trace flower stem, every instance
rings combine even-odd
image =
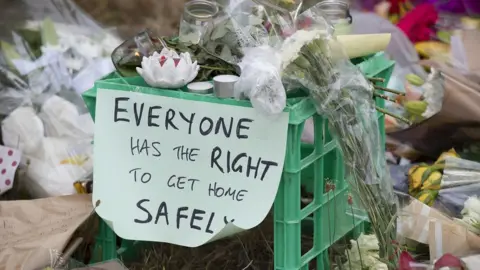
[[[406,123],[410,125],[412,123],[409,120],[403,117],[392,113],[384,109],[377,106],[376,105],[376,110],[382,113],[390,116],[401,121]]]
[[[200,68],[212,70],[223,71],[235,71],[234,69],[230,68],[216,67],[208,66],[200,65]]]
[[[374,86],[375,89],[384,91],[399,95],[404,96],[406,95],[406,93],[399,91],[383,87],[375,85]]]

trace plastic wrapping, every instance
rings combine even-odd
[[[286,105],[286,92],[283,86],[279,72],[281,63],[281,59],[277,52],[266,46],[247,49],[245,56],[239,65],[242,71],[241,77],[235,85],[235,97],[239,99],[247,97],[251,100],[252,106],[269,115],[275,115],[282,112]]]
[[[398,232],[400,236],[413,240],[417,243],[428,244],[430,253],[430,259],[434,261],[447,254],[460,257],[478,253],[480,249],[480,201],[478,197],[480,193],[480,163],[474,162],[456,157],[455,152],[450,151],[442,155],[435,164],[424,170],[420,167],[412,168],[411,173],[417,171],[421,173],[421,181],[422,187],[417,200],[404,193],[399,193],[400,204]],[[407,241],[404,243],[410,248],[417,248]]]
[[[271,0],[216,0],[220,8],[214,20],[207,25],[205,30],[201,37],[200,41],[203,47],[212,54],[230,63],[239,63],[245,54],[244,49],[266,45],[275,48],[279,45],[284,38],[294,32],[296,19],[303,2],[298,0],[287,1]],[[182,28],[179,35],[182,36]]]
[[[442,107],[445,89],[444,88],[444,82],[442,74],[437,70],[432,68],[432,70],[427,79],[424,85],[422,85],[423,92],[423,96],[428,105],[426,111],[422,115],[423,117],[428,118],[440,112]]]
[[[22,151],[21,172],[18,181],[34,198],[75,194],[74,182],[93,172],[93,122],[79,94],[93,86],[94,81],[115,70],[110,58],[111,51],[121,42],[116,36],[104,30],[81,11],[70,1],[44,0],[40,1],[24,0],[19,5],[26,20],[19,22],[10,28],[11,38],[1,41],[0,54],[2,59],[0,69],[0,114],[3,120],[1,124],[2,138],[5,145]]]
[[[338,143],[342,152],[350,185],[356,200],[360,201],[362,206],[367,212],[372,223],[372,227],[379,239],[380,257],[389,260],[395,260],[394,250],[390,241],[395,239],[395,201],[392,184],[386,165],[384,149],[381,145],[378,130],[377,113],[373,98],[373,87],[358,69],[350,62],[341,45],[332,34],[334,30],[332,26],[323,16],[318,6],[314,6],[301,14],[290,13],[292,20],[290,24],[285,20],[281,26],[282,34],[277,36],[279,43],[270,44],[270,48],[278,51],[281,61],[279,72],[287,93],[292,93],[301,90],[313,100],[319,114],[323,115],[328,119],[330,131]],[[279,11],[278,7],[265,7],[267,14]],[[251,65],[243,68],[241,77],[251,73],[246,68],[258,68]],[[243,33],[239,30],[235,33]],[[311,23],[305,24],[306,20]]]
[[[459,158],[451,157],[447,157],[445,161],[445,167],[440,188],[439,193],[434,206],[453,217],[462,218],[462,211],[468,198],[480,195],[480,163]]]
[[[301,85],[304,89],[308,89],[318,111],[328,119],[330,131],[337,141],[343,154],[347,172],[351,177],[350,185],[355,196],[368,213],[374,230],[377,235],[387,233],[388,238],[393,237],[395,225],[390,226],[395,214],[395,204],[392,185],[385,161],[384,150],[381,146],[378,130],[377,114],[372,96],[373,88],[360,71],[340,54],[339,45],[323,31],[316,33],[300,30],[290,38],[299,40],[306,38],[299,52],[283,70],[284,78],[294,87]],[[392,254],[384,237],[380,238],[380,256],[387,254]],[[284,43],[288,46],[289,40]]]
[[[446,256],[450,256],[460,258],[474,254],[478,254],[480,250],[480,236],[476,230],[467,221],[471,221],[480,211],[480,201],[475,197],[471,197],[466,202],[462,213],[472,212],[468,217],[458,218],[453,217],[435,206],[431,207],[411,197],[407,194],[397,193],[400,204],[398,227],[398,233],[401,244],[405,250],[414,251],[425,250],[421,247],[427,247],[425,251],[429,253],[429,261],[417,262],[426,267],[423,269],[442,269],[438,263]],[[409,256],[409,260],[405,260],[405,253],[400,256],[400,265],[404,264],[409,261],[417,263]],[[442,264],[443,267],[454,266]],[[436,268],[431,268],[434,264]],[[412,269],[410,268],[400,268],[403,269]]]
[[[287,7],[275,5],[274,1],[247,0],[233,1],[218,1],[221,8],[219,13],[215,19],[207,28],[200,41],[203,47],[210,53],[227,62],[238,66],[241,72],[241,76],[235,87],[235,98],[247,98],[251,100],[253,106],[267,115],[274,115],[282,112],[286,105],[286,92],[282,84],[280,70],[281,58],[277,50],[284,38],[293,32],[295,27],[293,17],[296,16],[288,11],[295,12],[296,8],[300,7],[300,3],[295,4]]]

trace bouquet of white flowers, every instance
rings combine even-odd
[[[18,149],[23,153],[20,168],[22,172],[17,182],[28,189],[33,197],[45,197],[75,194],[73,183],[93,171],[93,151],[91,143],[93,136],[93,122],[79,94],[93,86],[94,82],[115,70],[110,58],[111,51],[122,42],[114,35],[103,29],[85,15],[70,1],[56,1],[50,0],[40,1],[22,0],[23,13],[28,19],[10,29],[12,38],[0,41],[0,113],[2,140],[5,146]]]
[[[376,93],[373,85],[349,59],[344,52],[343,47],[332,34],[334,29],[329,22],[321,16],[320,12],[313,7],[310,11],[303,14],[290,13],[293,20],[289,25],[286,20],[281,26],[285,29],[274,44],[266,44],[242,50],[245,55],[243,61],[250,59],[249,54],[257,53],[261,50],[265,53],[269,52],[264,48],[270,46],[270,61],[263,61],[264,65],[241,65],[242,69],[240,82],[251,74],[258,74],[254,85],[247,90],[251,91],[249,96],[255,106],[252,96],[259,101],[259,93],[264,102],[274,104],[280,98],[286,98],[278,93],[282,90],[288,94],[300,91],[311,98],[319,113],[328,119],[330,131],[337,141],[343,155],[349,182],[354,197],[367,212],[379,244],[379,257],[392,268],[396,267],[397,253],[392,241],[396,240],[396,203],[392,185],[385,161],[384,149],[381,145],[378,130],[378,115],[373,97]],[[269,72],[265,73],[265,64],[270,66]],[[242,35],[243,31],[236,31],[237,35]],[[269,79],[259,80],[263,75]],[[310,20],[309,24],[299,24]],[[271,87],[280,83],[281,87]],[[247,37],[252,35],[247,33]]]

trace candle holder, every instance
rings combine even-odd
[[[151,55],[155,52],[159,52],[166,47],[161,39],[153,36],[150,30],[146,30],[125,41],[112,52],[111,59],[117,71],[121,76],[126,77],[138,76],[136,68],[141,66],[142,59]]]

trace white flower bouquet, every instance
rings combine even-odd
[[[310,97],[320,114],[328,119],[330,133],[336,140],[343,155],[349,184],[355,199],[366,210],[379,244],[379,259],[387,264],[390,269],[395,268],[398,255],[393,242],[396,238],[396,201],[390,176],[387,170],[383,147],[381,147],[376,106],[373,98],[375,94],[373,85],[350,61],[339,42],[332,36],[333,28],[328,21],[321,16],[321,12],[314,12],[318,16],[308,18],[312,21],[307,25],[300,25],[299,22],[305,22],[307,18],[293,14],[291,24],[286,23],[283,28],[292,31],[282,36],[278,36],[278,43],[257,45],[252,48],[243,48],[245,55],[242,62],[251,58],[247,55],[262,50],[266,53],[265,46],[269,46],[272,51],[268,56],[273,60],[263,61],[263,65],[252,66],[240,63],[242,70],[240,79],[254,73],[250,68],[255,69],[259,75],[254,84],[245,95],[252,100],[252,93],[262,93],[262,100],[272,107],[280,102],[278,98],[285,99],[277,92],[295,93],[299,91]],[[274,89],[272,80],[260,80],[261,75],[279,80],[284,87]],[[249,40],[250,34],[240,29],[236,32],[240,40]],[[269,72],[264,72],[266,64],[270,67]]]
[[[20,27],[11,29],[11,39],[0,40],[0,116],[3,145],[23,151],[18,182],[34,197],[45,197],[75,194],[73,183],[93,171],[93,151],[91,143],[93,136],[93,122],[79,94],[92,87],[94,82],[114,70],[110,57],[111,52],[121,41],[115,36],[104,30],[78,10],[71,1],[30,1],[24,0],[25,13],[31,19],[23,23]]]

